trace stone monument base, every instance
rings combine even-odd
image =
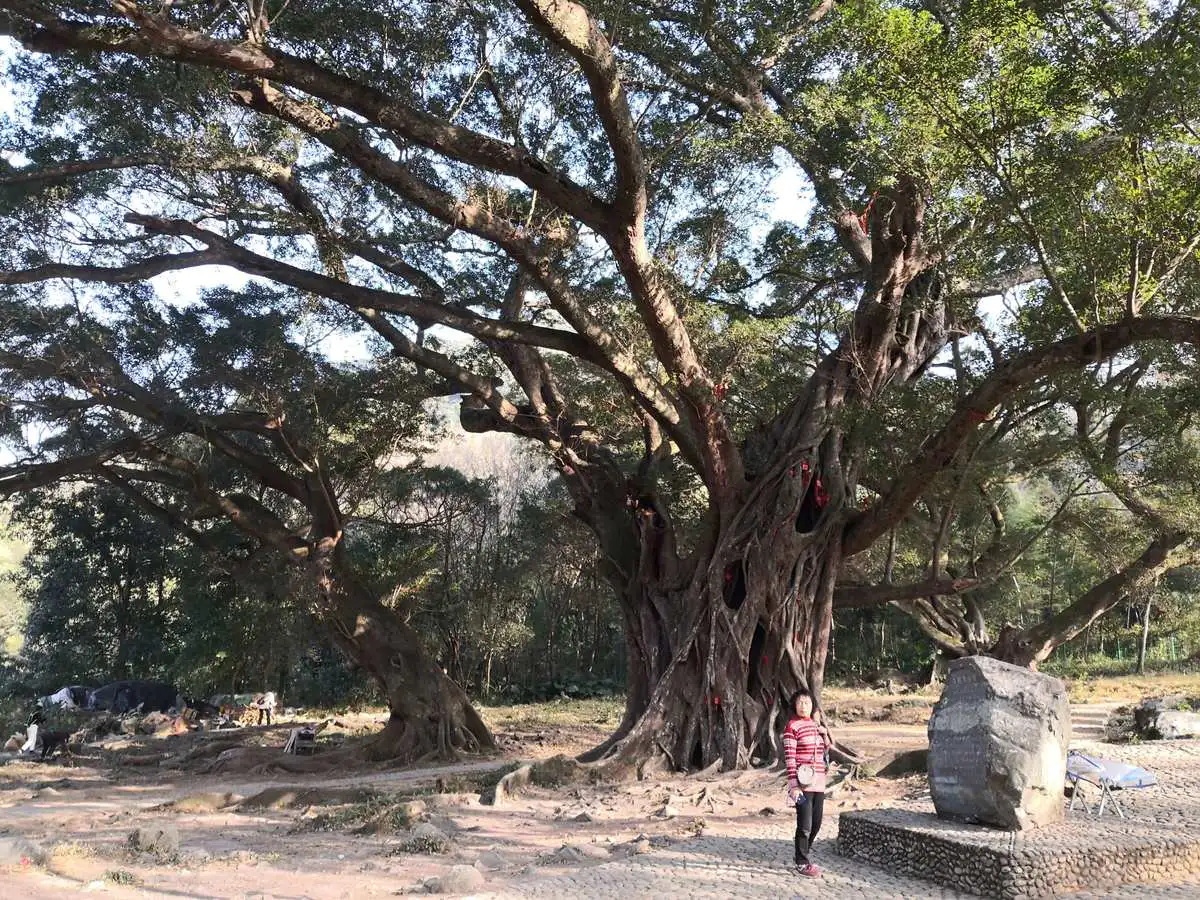
[[[1099,819],[1071,813],[1063,823],[1025,831],[1008,831],[941,820],[932,812],[897,809],[880,809],[842,813],[839,818],[838,853],[911,875],[964,892],[1004,900],[1044,898],[1081,890],[1110,889],[1122,884],[1165,881],[1200,872],[1200,833],[1186,835],[1149,824],[1114,818]]]

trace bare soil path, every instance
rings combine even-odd
[[[365,768],[312,775],[260,775],[121,765],[122,754],[166,745],[151,738],[132,740],[126,750],[57,765],[15,760],[0,766],[0,898],[66,898],[90,892],[112,898],[369,898],[424,891],[429,878],[470,877],[457,897],[726,897],[826,896],[867,898],[952,897],[951,892],[838,857],[834,851],[838,817],[843,810],[926,802],[925,777],[862,778],[830,797],[816,855],[827,876],[819,882],[801,882],[789,869],[791,817],[783,808],[783,782],[777,774],[762,771],[611,784],[580,781],[532,788],[499,807],[479,803],[479,788],[516,762],[578,752],[606,734],[620,713],[616,703],[489,710],[505,753],[497,758],[398,771]],[[837,702],[863,711],[833,718],[839,739],[872,755],[923,746],[931,697],[894,697],[870,691]],[[1172,773],[1173,788],[1200,799],[1200,747],[1181,742],[1153,747],[1153,766]],[[178,834],[178,850],[161,855],[131,850],[128,836],[139,827]],[[1112,898],[1200,897],[1200,882],[1114,891]],[[434,826],[449,838],[443,853],[416,852],[410,828],[419,823]],[[1118,699],[1097,697],[1074,710],[1077,727],[1097,723]],[[255,739],[281,744],[287,728],[246,732]],[[1127,746],[1100,748],[1117,759],[1152,752]],[[1091,728],[1079,728],[1078,741],[1094,741]]]

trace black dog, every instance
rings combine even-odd
[[[63,731],[44,731],[39,734],[42,743],[41,760],[43,761],[52,756],[56,749],[61,749],[64,753],[68,752],[68,741],[71,733]]]

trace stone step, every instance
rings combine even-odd
[[[1073,740],[1103,740],[1107,735],[1107,723],[1113,711],[1122,704],[1118,702],[1073,706],[1071,711],[1072,731]]]

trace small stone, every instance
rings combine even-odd
[[[135,851],[156,853],[161,856],[175,855],[179,851],[180,839],[177,829],[171,826],[161,827],[141,827],[132,832],[129,836],[129,844]]]
[[[443,875],[427,880],[426,887],[431,893],[450,894],[470,894],[478,891],[484,886],[485,882],[483,875],[473,866],[463,865],[454,865]]]
[[[411,800],[399,804],[396,808],[396,813],[410,821],[416,820],[427,811],[427,806],[425,802],[421,800]]]
[[[501,870],[507,867],[510,863],[503,856],[494,851],[486,851],[478,857],[475,863],[476,868],[489,872]]]
[[[416,853],[440,853],[445,851],[450,843],[447,835],[434,825],[427,823],[420,823],[413,829],[407,841],[401,846],[405,852]]]
[[[659,818],[666,819],[672,819],[678,817],[679,811],[669,804],[665,804],[655,815]]]
[[[579,823],[591,823],[595,821],[593,817],[586,812],[582,812],[573,817],[572,821]]]
[[[565,843],[550,855],[547,861],[551,863],[574,863],[580,861],[583,855],[579,847],[575,845]]]

